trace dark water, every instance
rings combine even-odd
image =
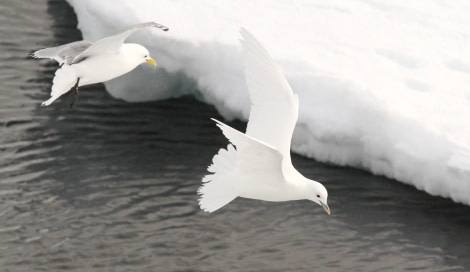
[[[205,214],[198,209],[196,191],[212,155],[227,142],[208,117],[219,117],[214,109],[191,98],[186,98],[150,103],[130,104],[110,98],[101,85],[83,88],[77,106],[71,110],[68,106],[72,97],[65,98],[47,108],[39,108],[40,101],[47,99],[51,80],[56,66],[49,62],[30,59],[26,56],[34,49],[80,39],[72,9],[63,1],[36,0],[32,1],[0,1],[0,271],[470,271],[470,207],[455,204],[445,199],[429,196],[411,187],[357,170],[333,167],[295,156],[294,165],[307,176],[322,181],[329,190],[332,215],[328,216],[316,205],[307,201],[272,203],[239,199],[215,214]],[[243,123],[233,123],[235,127],[243,128]]]

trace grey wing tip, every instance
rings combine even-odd
[[[28,56],[34,58],[40,58],[37,54],[38,51],[42,50],[41,48],[40,50],[36,50],[29,53]]]
[[[239,30],[240,36],[241,34],[242,39],[246,39],[247,36],[250,36],[250,33],[246,28],[242,27]]]
[[[169,29],[168,27],[158,23],[154,22],[149,22],[142,24],[145,26],[151,26],[159,28],[164,31],[168,31]]]
[[[162,26],[158,28],[160,28],[164,31],[167,32],[165,31],[169,31],[169,28],[165,26],[160,25]]]
[[[257,41],[256,39],[246,28],[242,27],[241,27],[239,31],[240,35],[241,36],[240,41],[244,42],[249,40],[253,40]]]
[[[28,54],[30,57],[39,59],[42,58],[52,58],[46,53],[47,54],[43,53],[52,48],[40,48],[42,49],[35,50],[31,52]]]

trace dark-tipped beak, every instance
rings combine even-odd
[[[321,205],[327,214],[330,215],[331,211],[330,213],[330,209],[327,204],[324,203],[320,201]]]

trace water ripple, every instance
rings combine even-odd
[[[52,78],[57,65],[27,58],[33,49],[80,39],[73,12],[62,0],[37,0],[25,5],[20,1],[0,2],[0,50],[6,53],[0,56],[1,76],[0,99],[0,244],[2,269],[14,271],[312,271],[465,271],[470,269],[468,229],[470,225],[469,208],[440,198],[434,198],[405,185],[356,170],[325,165],[293,155],[293,164],[306,176],[320,180],[329,188],[332,216],[326,216],[319,206],[309,201],[275,203],[238,199],[214,214],[203,213],[198,209],[196,190],[214,153],[228,143],[209,118],[218,116],[214,109],[188,97],[160,102],[131,104],[110,98],[101,85],[83,88],[74,109],[69,107],[71,97],[62,98],[48,108],[39,108],[40,102],[48,97]],[[244,122],[231,122],[234,127],[244,129]]]

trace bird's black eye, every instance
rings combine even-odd
[[[318,197],[316,198],[320,198],[320,195],[319,194],[315,195]]]

